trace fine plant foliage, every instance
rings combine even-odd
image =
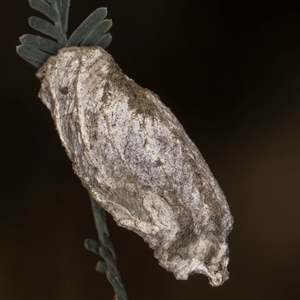
[[[112,26],[112,21],[109,19],[105,19],[107,15],[107,8],[98,8],[86,18],[72,34],[67,39],[68,20],[70,4],[70,0],[29,0],[30,7],[40,12],[52,22],[35,16],[29,17],[29,25],[34,29],[49,37],[49,38],[31,34],[25,34],[20,37],[21,45],[17,46],[17,52],[19,56],[37,68],[40,68],[45,61],[51,56],[56,54],[59,49],[70,46],[100,46],[105,49],[110,43],[113,37],[108,32]]]

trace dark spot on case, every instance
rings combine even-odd
[[[68,88],[66,85],[65,87],[61,87],[59,88],[59,92],[63,95],[67,95],[68,93]]]

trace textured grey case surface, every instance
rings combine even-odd
[[[111,214],[118,224],[139,234],[154,250],[154,256],[158,259],[161,266],[174,273],[177,279],[187,279],[191,273],[201,273],[207,275],[212,286],[218,286],[228,279],[227,265],[229,260],[227,237],[233,227],[233,220],[225,196],[196,146],[189,138],[174,114],[160,101],[159,97],[150,91],[141,87],[123,73],[110,55],[100,47],[71,47],[60,50],[57,56],[53,56],[38,70],[37,77],[42,81],[39,96],[51,112],[58,132],[75,171],[82,183],[98,203]]]

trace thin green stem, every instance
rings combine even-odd
[[[108,280],[112,286],[114,291],[116,300],[128,300],[127,295],[121,280],[120,272],[118,270],[116,260],[116,255],[114,249],[108,230],[106,223],[106,213],[90,195],[91,203],[94,219],[98,235],[99,242],[91,239],[85,239],[85,245],[86,249],[96,254],[101,257],[105,261],[99,261],[96,266],[96,270],[100,272],[105,273]]]

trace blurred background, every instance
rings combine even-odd
[[[173,275],[159,266],[151,248],[138,235],[117,226],[109,215],[108,225],[117,254],[119,268],[130,299],[300,299],[300,261],[300,42],[300,1],[235,1],[227,0],[179,1],[175,0],[123,1],[104,0],[80,1],[73,0],[71,4],[69,29],[70,33],[97,7],[106,6],[114,23],[112,30],[113,42],[108,49],[124,72],[142,86],[154,91],[176,115],[205,158],[225,193],[235,220],[233,231],[229,236],[230,250],[230,279],[222,287],[212,288],[204,275],[192,275],[188,281],[177,281]],[[0,267],[0,299],[113,299],[113,292],[104,275],[93,270],[98,258],[83,248],[84,238],[97,238],[87,193],[76,176],[61,144],[49,112],[37,96],[40,84],[35,75],[36,69],[17,56],[15,49],[21,35],[34,32],[27,23],[28,17],[41,14],[30,9],[27,1],[1,1],[1,129]]]

